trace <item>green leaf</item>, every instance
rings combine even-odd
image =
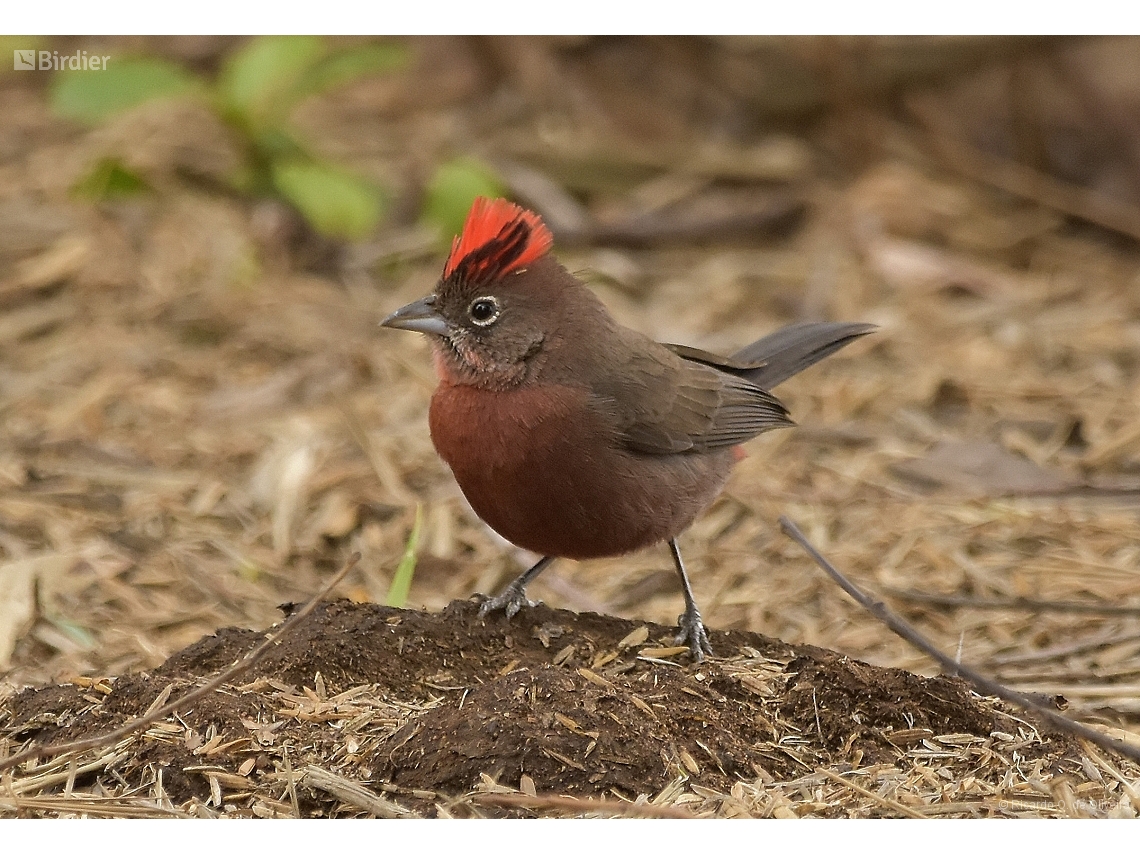
[[[146,181],[116,158],[104,158],[97,162],[90,172],[73,187],[73,192],[76,196],[99,201],[136,196],[152,190]]]
[[[452,235],[459,234],[474,199],[479,196],[494,197],[502,196],[505,191],[504,185],[495,172],[487,165],[473,158],[461,157],[443,164],[437,169],[427,187],[423,218],[428,223],[437,227],[441,235],[449,240]]]
[[[416,565],[418,544],[422,525],[422,505],[418,503],[412,530],[406,542],[403,555],[391,582],[385,603],[388,607],[402,608],[406,605]]]
[[[350,48],[332,53],[316,64],[298,83],[293,94],[295,101],[339,87],[370,75],[388,72],[406,67],[411,53],[404,45],[393,43],[379,43]]]
[[[93,650],[97,644],[97,639],[89,629],[62,616],[46,616],[47,621],[63,634],[84,650]]]
[[[60,116],[94,124],[104,120],[110,116],[155,98],[181,96],[199,89],[202,84],[196,77],[178,65],[161,59],[133,58],[117,59],[110,60],[107,70],[93,71],[62,71],[53,78],[50,100],[53,111]]]
[[[259,133],[252,141],[258,152],[268,161],[301,160],[307,157],[305,149],[289,131],[279,127],[274,127]]]
[[[252,129],[263,128],[281,121],[295,101],[294,93],[300,80],[327,54],[327,48],[323,39],[316,36],[266,36],[252,38],[230,58],[218,79],[219,92],[225,109],[239,121]]]
[[[274,187],[288,201],[296,207],[314,229],[327,236],[344,239],[360,239],[370,233],[379,222],[384,210],[384,198],[378,187],[355,175],[328,164],[310,161],[294,160],[274,163],[272,169]]]
[[[239,577],[250,582],[258,582],[262,577],[262,568],[256,563],[248,559],[241,559],[236,568]]]

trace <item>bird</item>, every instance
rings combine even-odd
[[[552,233],[538,214],[505,199],[475,199],[432,293],[393,312],[380,323],[384,327],[425,333],[430,338],[438,384],[431,397],[428,422],[434,448],[450,469],[474,513],[509,542],[543,557],[496,596],[483,600],[478,618],[502,609],[508,619],[533,603],[525,588],[558,558],[583,559],[621,555],[666,542],[669,547],[685,601],[675,641],[698,663],[713,652],[676,539],[721,492],[735,463],[744,456],[739,445],[768,430],[794,426],[787,409],[770,389],[876,328],[873,324],[808,322],[785,327],[726,357],[685,345],[663,344],[618,323],[597,296],[554,258]]]

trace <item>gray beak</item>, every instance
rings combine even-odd
[[[394,312],[381,322],[381,326],[392,328],[421,332],[441,336],[446,336],[448,332],[448,325],[442,316],[433,309],[435,298],[433,294],[404,306]]]

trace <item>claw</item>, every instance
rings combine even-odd
[[[706,654],[712,655],[713,650],[699,612],[695,604],[679,617],[678,622],[679,631],[675,638],[675,644],[680,645],[687,644],[693,661],[698,664],[702,662]]]
[[[503,609],[508,620],[518,613],[524,607],[531,608],[539,604],[526,598],[525,589],[528,584],[541,573],[555,560],[553,556],[546,556],[509,584],[502,594],[496,597],[486,599],[482,604],[476,616],[482,621],[491,611]]]
[[[493,611],[502,610],[508,620],[515,616],[524,607],[531,608],[539,604],[527,598],[524,589],[510,585],[501,595],[485,600],[478,611],[477,617],[481,620]]]

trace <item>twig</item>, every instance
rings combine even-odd
[[[0,797],[0,809],[11,810],[54,812],[58,814],[66,814],[70,813],[115,818],[143,818],[188,817],[192,815],[181,810],[157,806],[151,801],[140,799],[127,800],[81,795],[74,795],[69,797],[49,796],[21,797]]]
[[[353,781],[311,764],[301,771],[301,784],[328,793],[344,803],[369,812],[380,818],[403,818],[417,816],[413,811],[388,799],[377,795],[359,782]]]
[[[1133,616],[1140,615],[1140,606],[1128,606],[1072,601],[1047,601],[1024,597],[1006,598],[987,598],[956,595],[942,595],[904,589],[885,588],[884,592],[889,596],[910,601],[956,608],[960,607],[998,610],[1002,609],[1036,611],[1055,611],[1062,612]]]
[[[779,521],[784,532],[802,546],[817,564],[858,603],[902,638],[937,661],[946,672],[959,675],[972,684],[981,692],[1016,705],[1043,718],[1059,730],[1091,742],[1107,750],[1140,762],[1140,749],[1063,716],[1027,696],[989,678],[945,654],[907,622],[889,610],[883,602],[872,598],[856,586],[831,564],[808,540],[794,522],[782,516]]]
[[[816,771],[820,774],[848,788],[879,805],[898,812],[908,817],[925,820],[928,816],[898,802],[881,796],[851,780],[844,777],[824,767],[819,767]]]
[[[67,781],[78,775],[84,775],[90,772],[115,764],[126,756],[125,752],[111,753],[78,767],[68,763],[67,770],[49,774],[40,774],[27,779],[16,780],[9,782],[5,789],[7,795],[19,796],[28,791],[45,789]]]
[[[220,687],[248,669],[260,659],[288,633],[294,630],[317,606],[360,560],[360,553],[353,553],[347,558],[343,567],[299,610],[290,615],[275,633],[242,658],[200,687],[109,732],[95,737],[52,745],[45,745],[20,753],[0,762],[0,772],[29,761],[70,752],[80,752],[103,747],[116,742],[168,716]]]

